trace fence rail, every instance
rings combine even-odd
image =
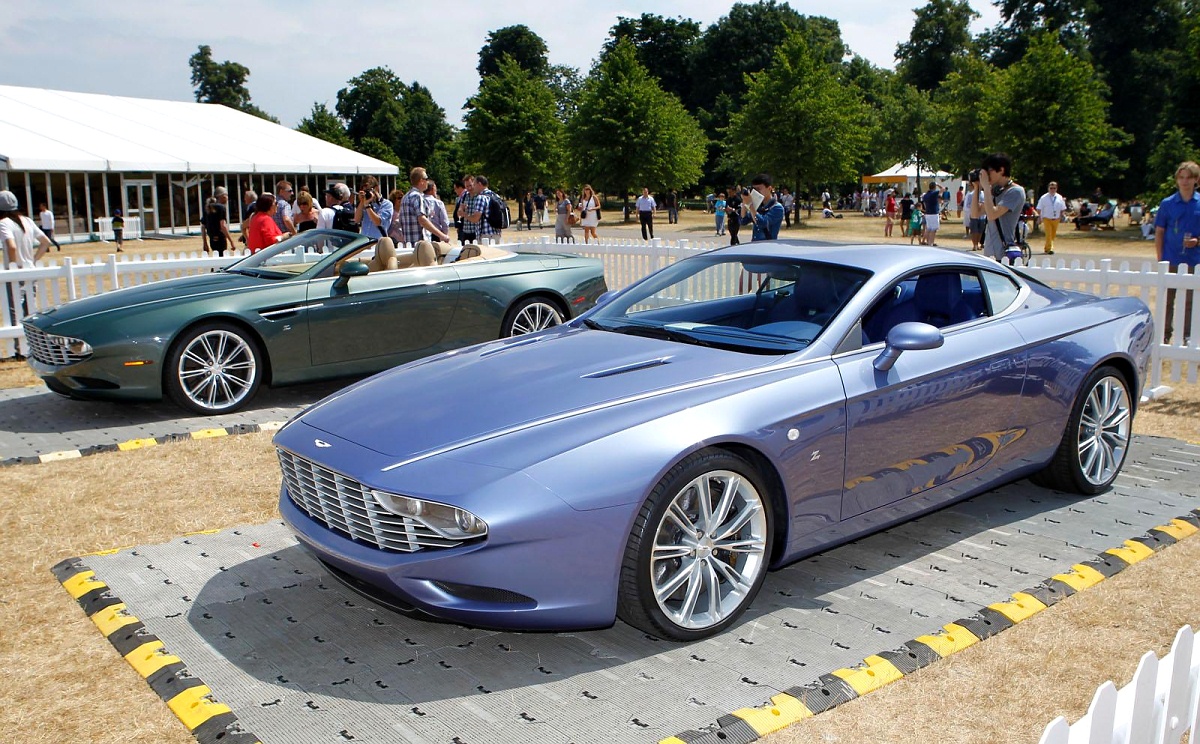
[[[1169,653],[1160,660],[1150,651],[1143,656],[1130,683],[1118,691],[1111,681],[1105,682],[1097,690],[1087,713],[1074,724],[1068,724],[1065,718],[1059,717],[1046,726],[1038,744],[1178,744],[1188,732],[1192,742],[1197,742],[1197,724],[1200,717],[1200,647],[1190,626],[1185,626],[1178,631]]]
[[[1170,391],[1164,383],[1184,381],[1195,384],[1200,374],[1200,302],[1188,301],[1200,292],[1200,273],[1171,273],[1167,263],[1116,261],[1109,259],[1083,262],[1037,257],[1025,269],[1032,276],[1058,288],[1082,290],[1103,296],[1127,295],[1140,297],[1152,309],[1156,322],[1156,342],[1148,390],[1158,396]],[[127,257],[110,254],[106,259],[77,263],[67,256],[62,263],[37,268],[0,270],[0,281],[12,301],[0,301],[0,359],[25,352],[23,332],[14,313],[47,309],[64,302],[155,280],[206,272],[226,264],[243,253],[223,258],[194,253]],[[601,259],[609,288],[619,290],[654,271],[692,255],[724,246],[723,241],[605,239],[589,244],[555,242],[552,238],[541,236],[504,242],[504,247],[535,252],[568,252]],[[1168,344],[1163,338],[1167,313],[1167,290],[1175,290],[1177,296],[1171,322],[1179,330]],[[1185,315],[1189,303],[1192,307],[1190,327],[1196,330],[1188,340],[1181,331],[1187,326]]]

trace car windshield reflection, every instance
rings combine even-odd
[[[361,235],[339,231],[313,230],[304,232],[255,253],[228,267],[226,271],[267,278],[287,278],[301,275],[335,254],[361,246],[370,240]]]
[[[716,256],[702,256],[679,262],[626,291],[591,314],[584,324],[593,329],[761,354],[784,354],[804,349],[816,339],[869,277],[868,273],[827,264],[795,260]]]

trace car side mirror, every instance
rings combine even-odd
[[[944,345],[944,337],[939,329],[932,325],[918,322],[905,322],[896,325],[888,332],[884,350],[873,363],[874,368],[882,373],[890,370],[903,351],[935,349]]]
[[[366,263],[359,261],[347,261],[340,266],[338,279],[334,282],[334,287],[338,288],[342,288],[348,285],[350,278],[355,277],[364,276],[369,273],[369,268]]]

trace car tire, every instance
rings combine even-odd
[[[1110,366],[1102,366],[1092,371],[1085,381],[1074,404],[1062,439],[1053,459],[1045,468],[1030,479],[1037,484],[1058,490],[1092,495],[1106,490],[1119,474],[1128,452],[1134,410],[1127,380],[1120,371]]]
[[[561,324],[563,320],[563,316],[557,305],[551,300],[544,297],[537,296],[524,298],[508,310],[502,324],[501,338],[516,336],[538,331]]]
[[[256,340],[247,331],[229,323],[213,322],[200,325],[186,331],[172,346],[165,375],[165,385],[170,398],[180,407],[202,415],[220,415],[238,410],[253,398],[262,380],[264,356]]]
[[[618,591],[618,616],[626,623],[654,636],[680,641],[694,641],[720,633],[734,623],[750,605],[766,578],[773,540],[773,518],[767,490],[757,469],[743,458],[723,450],[709,449],[693,454],[674,466],[657,484],[639,512],[630,535],[623,560]],[[721,547],[737,545],[736,551]]]

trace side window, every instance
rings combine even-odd
[[[990,315],[996,315],[1006,310],[1017,299],[1020,287],[1010,278],[991,271],[983,271],[983,278],[989,302]]]
[[[970,321],[988,314],[983,289],[978,274],[973,271],[935,270],[907,277],[880,298],[864,317],[862,323],[864,343],[883,342],[892,328],[902,322],[920,322],[943,328]]]

